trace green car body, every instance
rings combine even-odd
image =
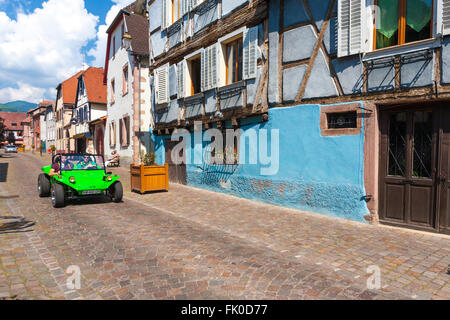
[[[107,174],[104,170],[100,169],[98,170],[84,170],[62,171],[59,176],[53,176],[51,179],[51,184],[55,183],[60,183],[65,185],[77,191],[78,195],[82,196],[84,191],[102,191],[103,193],[109,188],[117,181],[121,178],[117,175]],[[51,168],[50,164],[49,166],[43,167],[42,170],[45,174],[49,175]],[[72,177],[75,178],[75,182],[73,184],[68,180]],[[110,181],[108,181],[108,177],[112,177]]]
[[[99,196],[106,195],[116,202],[121,202],[123,195],[123,188],[119,176],[106,172],[103,157],[99,155],[81,154],[56,154],[52,160],[52,165],[42,167],[43,173],[39,175],[38,182],[38,191],[40,197],[46,197],[51,196],[53,206],[56,208],[62,207],[66,204],[68,200],[77,199],[94,196]],[[59,170],[57,174],[51,169],[54,164]]]

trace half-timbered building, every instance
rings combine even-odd
[[[155,127],[153,131],[157,161],[170,163],[172,181],[257,200],[355,220],[385,223],[450,234],[450,1],[446,0],[270,0],[209,0],[201,1],[154,0],[147,3],[150,28],[151,87]],[[240,137],[233,147],[238,159],[230,164],[218,164],[212,160],[221,152],[210,147],[212,141],[194,138],[199,126],[203,133],[208,129],[240,129]],[[177,143],[170,140],[175,128],[184,129],[185,153],[171,154]],[[258,155],[257,163],[253,163],[248,155]],[[180,157],[186,165],[176,164]]]

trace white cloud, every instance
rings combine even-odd
[[[108,27],[113,21],[119,11],[126,6],[135,1],[133,0],[111,0],[115,3],[108,12],[105,20],[106,24],[104,25],[100,25],[97,34],[97,40],[96,44],[93,49],[88,52],[88,55],[94,57],[93,65],[99,67],[103,67],[105,62],[107,41],[107,36],[106,31]]]
[[[16,19],[10,19],[4,12],[0,12],[0,87],[7,87],[0,90],[0,102],[18,99],[23,100],[38,101],[43,98],[54,99],[54,89],[58,83],[75,73],[81,68],[83,61],[81,50],[88,42],[96,38],[96,27],[98,23],[98,17],[86,11],[84,0],[49,0],[42,3],[42,8],[38,8],[28,14],[18,12]]]
[[[28,84],[22,82],[18,82],[17,88],[10,87],[2,89],[0,89],[0,100],[5,102],[10,101],[22,100],[30,102],[38,103],[42,101],[45,96],[53,97],[52,101],[56,95],[56,90],[52,88],[41,88],[32,86]]]

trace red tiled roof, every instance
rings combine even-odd
[[[45,100],[43,101],[40,103],[39,103],[38,107],[43,106],[54,106],[54,101]]]
[[[12,130],[22,130],[23,125],[22,127],[21,123],[24,122],[27,117],[27,113],[20,113],[4,112],[0,112],[0,118],[2,118],[7,129]],[[12,126],[12,122],[17,124],[17,126]]]
[[[62,89],[63,103],[65,104],[69,104],[74,105],[76,100],[77,87],[78,83],[78,77],[81,75],[82,71],[81,71],[61,83]]]
[[[87,92],[88,100],[90,102],[102,103],[107,104],[107,86],[103,82],[104,72],[104,68],[99,68],[91,67],[84,71],[83,71],[79,77],[83,76]]]

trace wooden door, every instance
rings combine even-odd
[[[96,140],[96,153],[104,156],[104,133],[103,128],[99,128],[97,129]]]
[[[172,152],[176,145],[183,142],[172,141],[168,139],[165,142],[165,158],[169,168],[169,182],[182,184],[187,185],[186,165],[185,152],[181,151],[177,153]]]
[[[442,111],[442,116],[440,117],[441,123],[439,132],[440,142],[440,152],[439,156],[440,160],[437,179],[438,183],[440,205],[439,210],[439,231],[442,233],[450,234],[450,110],[448,106],[447,107],[443,106]]]
[[[437,231],[437,220],[436,207],[437,185],[436,173],[437,168],[439,115],[438,108],[436,112],[431,109],[417,109],[398,111],[382,112],[381,121],[381,151],[380,174],[380,219],[384,223],[431,231]]]

